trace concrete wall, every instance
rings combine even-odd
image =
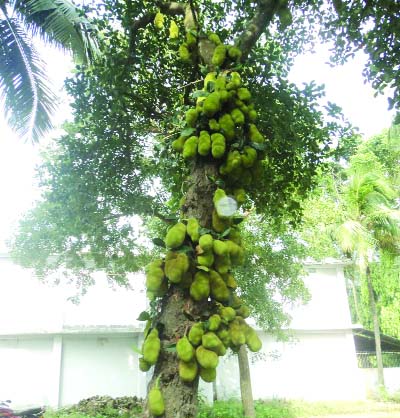
[[[384,377],[385,387],[389,394],[395,394],[400,392],[400,368],[384,368]],[[378,385],[377,382],[377,369],[373,368],[365,368],[360,370],[365,387],[365,390],[368,395],[372,395],[376,393]]]

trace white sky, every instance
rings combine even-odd
[[[367,137],[380,132],[383,129],[389,127],[394,113],[387,110],[387,99],[381,95],[374,99],[374,92],[371,87],[363,82],[362,74],[365,58],[361,53],[352,61],[341,67],[332,68],[327,65],[328,57],[327,47],[320,46],[315,54],[308,54],[298,58],[291,75],[291,80],[297,84],[314,80],[319,84],[325,84],[326,90],[326,98],[342,107],[345,115]],[[45,138],[40,145],[33,145],[23,142],[7,128],[4,120],[0,115],[0,252],[6,251],[5,241],[10,235],[13,228],[24,212],[31,207],[34,200],[39,194],[34,181],[35,166],[39,163],[39,151],[52,137]],[[56,123],[61,124],[69,115],[68,107],[65,94],[61,94],[62,85],[64,79],[72,68],[71,61],[60,52],[47,47],[43,51],[48,63],[48,71],[56,89],[63,98],[60,108],[56,116]]]

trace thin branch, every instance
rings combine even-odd
[[[255,14],[241,35],[236,39],[235,43],[240,49],[242,53],[241,61],[245,61],[250,51],[272,20],[276,12],[280,6],[280,0],[258,0]]]

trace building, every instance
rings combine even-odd
[[[105,278],[99,273],[95,286],[82,298],[80,305],[74,305],[66,300],[65,294],[74,295],[73,286],[48,286],[35,279],[30,271],[13,264],[6,254],[0,257],[0,368],[2,376],[0,380],[0,399],[11,399],[15,408],[43,404],[55,407],[71,404],[87,397],[96,395],[125,396],[129,395],[146,396],[146,375],[138,371],[138,355],[135,349],[141,345],[141,333],[143,324],[136,319],[145,308],[143,281],[140,275],[131,278],[132,289],[110,288]],[[307,265],[308,275],[305,280],[311,294],[311,303],[294,309],[291,333],[293,337],[290,342],[280,342],[262,332],[263,354],[252,355],[250,359],[254,398],[298,398],[311,400],[334,399],[359,399],[365,397],[364,383],[358,368],[342,264],[332,263]],[[237,358],[230,356],[220,362],[217,380],[217,390],[220,397],[239,396],[238,371]],[[212,384],[202,384],[200,389],[204,395],[211,397]]]

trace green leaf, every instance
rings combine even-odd
[[[227,234],[228,236],[231,230],[231,228],[226,229],[223,233],[220,234],[221,239],[222,238],[223,238],[227,236]]]
[[[209,234],[212,232],[210,229],[205,228],[201,227],[199,230],[200,235]]]
[[[265,151],[267,147],[267,145],[264,141],[264,143],[257,143],[251,142],[250,145],[255,149],[259,151]]]
[[[150,319],[151,318],[149,313],[145,311],[142,311],[139,315],[137,319],[139,321],[146,321]]]
[[[195,267],[199,270],[202,270],[207,272],[211,270],[208,268],[208,267],[200,265],[198,265]]]
[[[176,251],[180,253],[186,253],[193,252],[193,248],[189,246],[183,246],[179,247]]]
[[[176,352],[176,344],[173,344],[169,346],[164,349],[167,352],[173,353]]]
[[[165,241],[160,238],[154,238],[152,241],[155,245],[163,248],[166,248]]]
[[[194,128],[188,127],[181,131],[181,136],[189,136],[197,130]]]
[[[194,91],[191,95],[192,98],[205,97],[207,97],[210,93],[206,91],[202,90],[196,90],[198,91]]]

